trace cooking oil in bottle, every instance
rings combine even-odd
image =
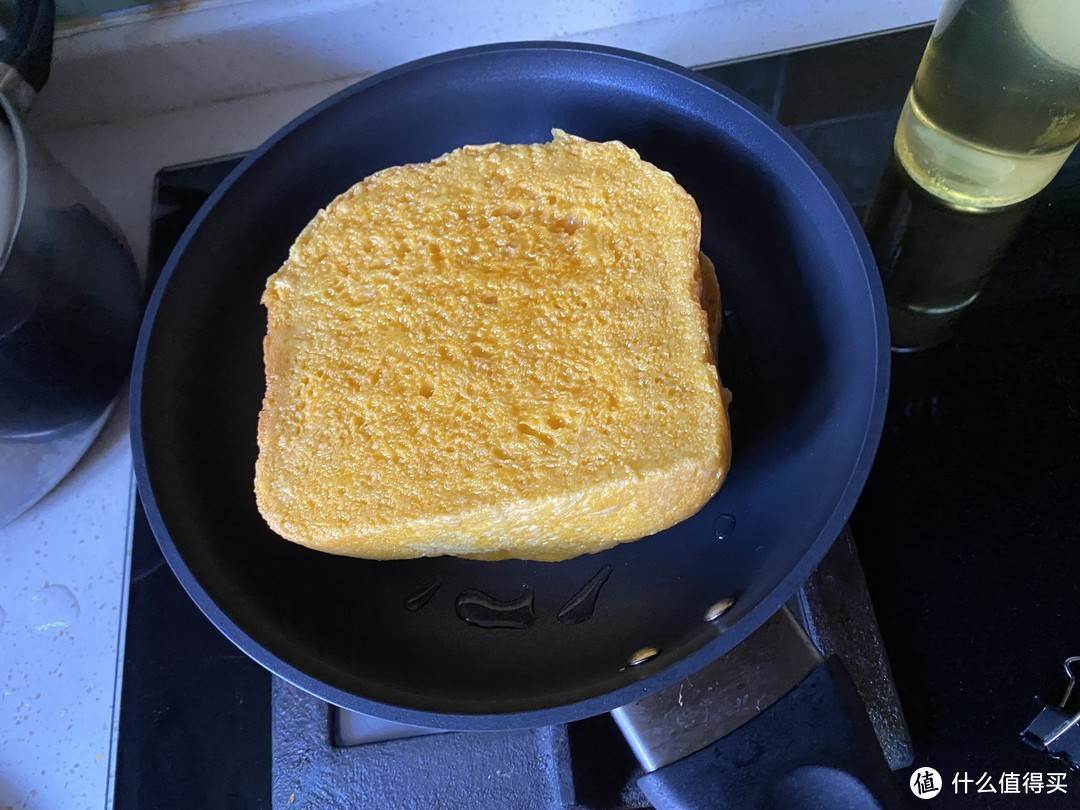
[[[902,352],[917,351],[935,346],[950,337],[959,315],[977,298],[988,275],[1012,241],[1030,212],[1032,198],[1006,207],[979,210],[961,209],[932,194],[914,181],[894,152],[864,218],[864,227],[879,267],[885,289],[893,350]]]
[[[1030,209],[1032,198],[1052,180],[1080,138],[1080,0],[947,0],[936,24],[901,113],[893,144],[893,154],[863,223],[882,274],[889,311],[894,350],[926,349],[947,339],[959,314],[978,297],[987,275],[1010,244]]]
[[[915,182],[934,195],[961,209],[981,210],[1006,206],[1035,195],[1052,180],[1080,138],[1080,2],[1076,0],[954,0],[946,3],[927,48],[901,114],[894,145],[899,161]]]

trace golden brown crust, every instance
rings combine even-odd
[[[558,133],[549,145],[467,147],[427,163],[385,170],[356,185],[318,214],[296,241],[285,264],[267,283],[268,332],[264,342],[267,388],[259,423],[255,488],[258,507],[272,529],[287,539],[330,553],[381,559],[442,555],[560,560],[654,533],[692,515],[716,492],[727,472],[731,448],[704,302],[719,300],[712,266],[699,257],[700,215],[691,198],[669,177],[617,142],[598,144]]]
[[[701,278],[701,305],[707,316],[709,339],[715,361],[718,351],[719,334],[722,322],[722,318],[720,290],[714,264],[705,253],[701,252],[699,256],[699,271]]]

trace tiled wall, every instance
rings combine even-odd
[[[169,0],[56,0],[57,16],[59,20],[88,18],[98,16],[107,12],[111,12],[143,5],[162,5],[171,1]]]
[[[96,17],[106,13],[144,6],[161,6],[177,2],[182,2],[182,0],[55,0],[58,21],[80,20]],[[0,0],[0,24],[9,25],[14,16],[16,0]]]

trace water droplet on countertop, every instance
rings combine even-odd
[[[455,607],[458,617],[466,623],[484,628],[517,629],[524,629],[533,625],[536,619],[534,607],[534,592],[530,587],[520,597],[507,601],[499,600],[481,591],[474,589],[468,589],[460,593],[455,602]]]
[[[36,592],[30,599],[30,605],[27,615],[27,623],[29,627],[40,632],[55,629],[68,628],[80,615],[80,606],[74,594],[64,585],[47,585]]]
[[[562,624],[576,624],[584,622],[591,618],[601,589],[612,572],[612,566],[604,565],[583,587],[560,608],[556,615],[557,621]]]
[[[403,606],[407,611],[414,612],[418,611],[428,604],[442,585],[442,577],[436,577],[407,597],[403,602]]]
[[[713,527],[715,536],[717,540],[724,540],[730,537],[734,531],[736,524],[736,520],[735,516],[729,513],[725,513],[718,516],[714,521]]]

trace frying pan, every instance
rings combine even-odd
[[[398,722],[447,729],[502,729],[561,723],[608,711],[676,682],[729,650],[779,610],[825,554],[844,524],[864,483],[882,427],[888,376],[887,328],[877,271],[854,215],[829,177],[794,138],[753,105],[697,73],[645,56],[608,48],[557,43],[518,43],[472,48],[423,59],[362,81],[298,117],[251,154],[213,194],[182,237],[153,293],[138,342],[132,390],[132,437],[137,478],[151,525],[174,572],[200,608],[240,648],[281,677],[338,706]],[[697,515],[656,536],[562,563],[437,559],[379,562],[329,556],[286,542],[272,533],[257,512],[252,490],[257,420],[264,388],[261,342],[267,325],[258,297],[298,233],[320,208],[360,179],[387,166],[430,159],[466,143],[547,141],[553,126],[593,140],[620,139],[676,178],[696,199],[703,215],[702,248],[716,263],[726,312],[719,372],[734,394],[731,417],[735,457],[726,485]],[[557,617],[584,587],[604,579],[591,614]],[[480,592],[491,621],[463,621],[463,603]],[[706,609],[723,597],[736,600],[721,620],[704,621]],[[627,666],[629,656],[647,646],[661,652],[638,666]]]

